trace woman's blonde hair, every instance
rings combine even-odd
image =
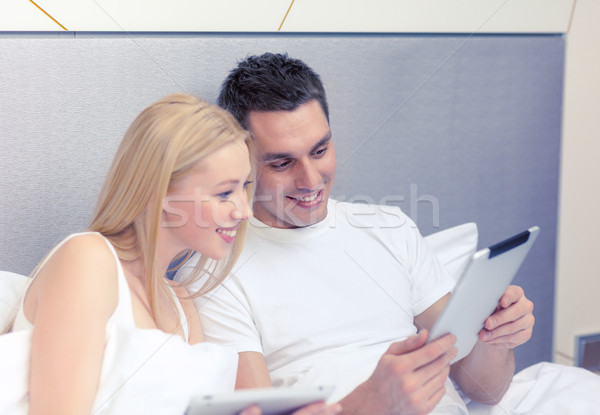
[[[159,328],[166,330],[171,326],[166,319],[165,314],[178,315],[177,308],[167,290],[167,283],[162,272],[158,270],[156,255],[163,200],[170,186],[190,171],[196,163],[222,147],[232,143],[250,148],[250,134],[243,129],[227,111],[188,94],[179,93],[162,98],[145,109],[132,123],[120,144],[101,191],[95,212],[89,225],[89,230],[99,232],[109,239],[116,249],[119,257],[126,261],[141,260],[145,275],[146,289],[152,312]],[[225,259],[218,261],[202,257],[185,284],[190,284],[204,277],[204,284],[193,296],[202,295],[214,288],[227,276],[240,254],[247,231],[248,222],[244,221],[241,225],[231,251]],[[159,299],[162,294],[171,302],[171,310],[160,310]],[[179,258],[185,260],[194,252],[181,252]],[[247,186],[248,200],[252,199],[251,189]]]

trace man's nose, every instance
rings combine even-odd
[[[314,190],[318,189],[321,184],[322,178],[320,173],[317,168],[312,161],[304,161],[296,165],[297,169],[296,173],[295,184],[297,189],[308,190]]]

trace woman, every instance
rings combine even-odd
[[[33,278],[14,323],[11,343],[23,346],[17,351],[15,346],[12,365],[29,367],[28,374],[15,374],[3,396],[17,397],[3,406],[16,413],[46,414],[125,413],[182,414],[194,393],[211,393],[233,390],[238,357],[233,352],[215,345],[202,343],[202,332],[196,312],[187,290],[181,286],[172,286],[164,276],[172,260],[197,250],[203,257],[192,277],[206,279],[199,296],[217,285],[229,272],[240,251],[251,211],[249,206],[251,166],[249,159],[249,135],[223,110],[184,93],[162,98],[143,111],[128,129],[111,166],[87,232],[69,236],[49,253],[33,272]],[[335,413],[338,408],[328,408],[321,404],[307,407],[301,413]],[[255,413],[255,406],[245,412]]]

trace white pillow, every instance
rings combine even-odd
[[[10,318],[12,318],[19,307],[21,301],[30,281],[29,277],[6,271],[0,271],[0,332],[4,330],[8,323]]]
[[[459,279],[473,254],[477,250],[478,236],[478,231],[476,223],[470,222],[440,231],[432,234],[425,237],[425,239],[432,250],[439,260],[443,264],[455,281]]]

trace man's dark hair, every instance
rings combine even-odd
[[[259,56],[251,56],[238,63],[237,67],[233,69],[223,83],[218,99],[218,105],[230,112],[244,128],[248,128],[248,116],[251,111],[292,111],[314,98],[318,101],[328,121],[329,119],[328,107],[324,88],[319,76],[310,67],[300,60],[291,58],[286,54],[265,53]]]

